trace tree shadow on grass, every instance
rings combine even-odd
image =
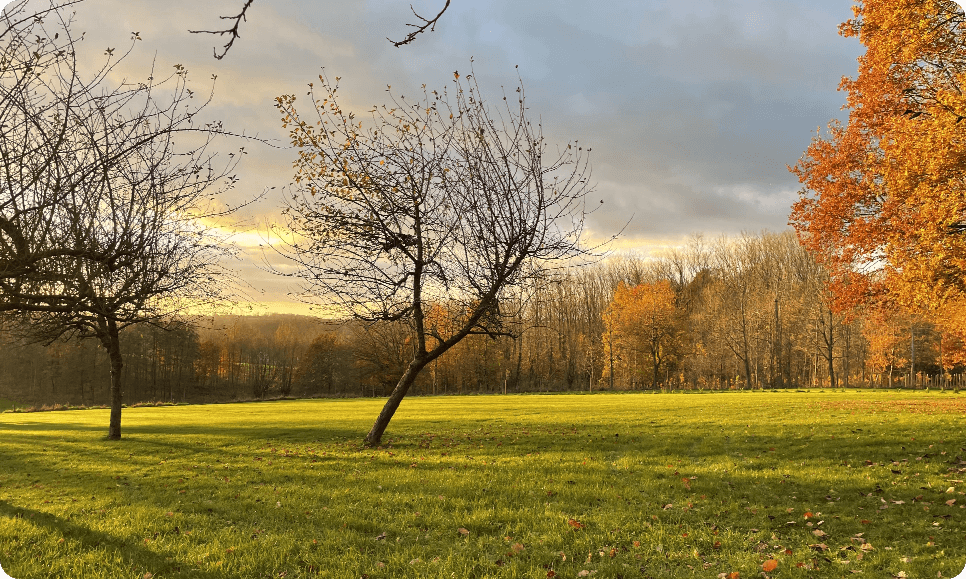
[[[0,517],[23,520],[42,529],[51,540],[56,537],[60,537],[70,544],[76,544],[82,552],[101,550],[105,552],[104,560],[122,560],[125,566],[139,577],[146,571],[162,577],[186,576],[204,578],[213,576],[171,556],[164,552],[156,552],[138,545],[140,538],[130,537],[120,537],[97,531],[43,511],[14,506],[0,499]],[[7,561],[8,565],[6,570],[18,579],[37,575],[30,572],[30,562],[23,562],[19,565]],[[179,533],[177,528],[167,524],[167,529],[159,529],[159,533]],[[82,577],[76,570],[72,570],[74,577]]]
[[[265,439],[279,439],[291,437],[293,442],[340,439],[357,440],[361,443],[365,434],[365,428],[337,428],[323,424],[299,426],[251,426],[244,424],[232,426],[213,426],[205,424],[187,424],[179,423],[170,425],[150,424],[146,425],[126,424],[122,426],[122,437],[120,441],[113,441],[122,443],[126,440],[135,440],[141,443],[148,439],[138,438],[138,434],[189,436],[194,435],[234,437],[258,434]],[[45,422],[33,422],[29,423],[8,423],[0,424],[3,430],[7,430],[33,433],[47,431],[58,434],[49,436],[61,441],[63,432],[104,432],[106,441],[107,425],[99,425]]]

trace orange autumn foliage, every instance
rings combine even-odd
[[[953,300],[943,305],[939,310],[935,323],[942,336],[941,351],[941,358],[940,362],[943,368],[951,368],[958,365],[966,365],[966,297],[957,300]]]
[[[641,366],[649,366],[652,374],[652,386],[656,388],[661,378],[661,373],[678,354],[683,334],[680,328],[680,318],[677,310],[675,293],[668,280],[628,287],[622,281],[618,284],[611,302],[603,316],[606,329],[604,342],[623,351],[622,360],[635,359],[634,352],[648,362]]]
[[[894,370],[908,363],[908,323],[900,319],[900,314],[884,307],[870,308],[865,314],[862,333],[868,344],[867,361],[868,367],[871,372],[873,381],[878,381],[881,386],[890,386]]]
[[[831,122],[827,135],[816,136],[797,165],[791,168],[805,187],[789,218],[804,245],[829,269],[835,303],[842,309],[884,297],[912,307],[934,310],[966,296],[966,138],[966,98],[960,89],[966,82],[966,18],[957,4],[948,0],[859,2],[853,9],[856,17],[840,26],[842,36],[857,36],[867,50],[859,59],[859,75],[854,79],[844,78],[839,89],[847,92],[848,123]]]

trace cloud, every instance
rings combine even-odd
[[[217,36],[189,34],[186,30],[218,27],[220,16],[238,13],[239,0],[168,0],[162,9],[149,0],[87,0],[78,11],[79,26],[88,32],[89,59],[97,64],[106,46],[127,46],[131,30],[143,36],[123,73],[135,78],[154,60],[161,71],[183,63],[201,88],[214,73],[218,78],[208,115],[223,119],[229,127],[274,140],[278,148],[252,144],[237,171],[242,181],[225,199],[235,204],[276,186],[266,198],[245,210],[246,231],[277,217],[295,157],[272,103],[275,96],[293,93],[304,107],[307,85],[321,73],[342,77],[340,92],[344,109],[361,111],[394,95],[414,96],[424,82],[430,89],[450,86],[453,71],[468,72],[470,60],[485,96],[494,103],[522,77],[531,118],[539,121],[550,144],[574,140],[593,148],[594,201],[606,201],[586,222],[593,237],[603,239],[627,224],[621,246],[660,244],[697,232],[716,234],[784,228],[798,183],[785,167],[798,160],[817,128],[840,116],[844,95],[835,91],[842,75],[854,75],[861,44],[837,36],[836,25],[852,16],[848,5],[836,0],[724,0],[720,2],[545,0],[455,0],[434,31],[420,36],[414,44],[394,49],[385,37],[402,38],[413,18],[407,4],[392,0],[322,3],[312,0],[283,0],[254,3],[231,52],[221,62],[212,59],[212,47],[222,44]],[[282,302],[288,282],[246,265],[245,274]],[[412,5],[419,14],[437,13],[441,0],[418,0]],[[227,139],[219,145],[225,154],[242,144]]]

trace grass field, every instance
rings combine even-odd
[[[0,415],[0,564],[13,578],[158,579],[176,578],[421,577],[605,578],[658,577],[954,577],[966,564],[966,393],[850,392],[825,393],[622,394],[419,398],[405,400],[378,450],[362,449],[360,442],[382,404],[380,400],[329,400],[125,409],[122,442],[106,442],[107,410]]]

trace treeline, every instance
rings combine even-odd
[[[590,266],[551,276],[538,287],[501,302],[503,336],[470,335],[429,367],[414,387],[413,394],[446,394],[617,389],[719,389],[898,386],[959,384],[966,360],[962,340],[940,321],[884,308],[869,309],[847,317],[830,310],[824,271],[799,244],[791,231],[708,240],[695,236],[684,246],[657,257],[615,256]],[[155,401],[215,402],[285,396],[386,396],[411,360],[413,344],[408,327],[403,323],[370,325],[287,315],[218,316],[194,328],[176,321],[161,326],[139,325],[126,329],[122,336],[127,403]],[[90,340],[69,340],[45,346],[18,341],[15,331],[0,335],[0,396],[25,404],[105,404],[109,402],[110,366],[102,348]],[[431,324],[447,324],[446,304],[439,304],[428,315]]]

